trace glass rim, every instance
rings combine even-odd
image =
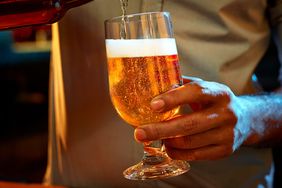
[[[123,17],[127,19],[128,19],[132,18],[136,16],[149,15],[168,15],[169,17],[170,13],[166,11],[155,11],[153,12],[146,12],[138,13],[128,14]],[[105,19],[105,23],[117,22],[121,21],[123,16],[118,16],[110,18],[106,20]]]

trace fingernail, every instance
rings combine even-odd
[[[156,111],[160,111],[164,106],[165,104],[164,100],[160,99],[156,99],[151,101],[151,106],[152,110]]]
[[[144,130],[139,128],[136,128],[134,132],[134,136],[136,140],[140,141],[144,141],[146,138],[146,134]]]

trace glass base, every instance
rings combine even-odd
[[[144,156],[143,160],[139,163],[131,167],[130,167],[123,172],[124,177],[131,180],[142,180],[167,178],[176,176],[182,174],[186,172],[190,169],[190,166],[188,162],[180,160],[174,160],[169,157],[168,156],[165,152],[160,152],[155,156]]]

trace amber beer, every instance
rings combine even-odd
[[[167,38],[163,39],[141,39],[119,40],[106,40],[108,63],[109,82],[111,99],[119,115],[130,124],[134,126],[167,120],[176,114],[178,109],[174,109],[170,111],[163,113],[152,112],[150,105],[151,100],[156,96],[182,84],[178,58],[175,41],[173,38]]]

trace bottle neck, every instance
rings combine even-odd
[[[68,9],[80,6],[89,2],[93,0],[65,0],[64,6]]]

